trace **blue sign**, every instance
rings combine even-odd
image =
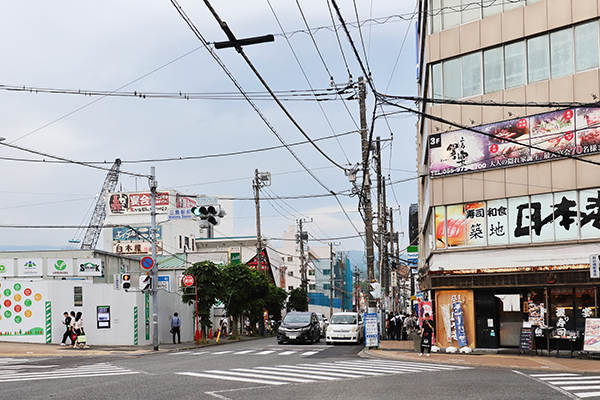
[[[159,274],[158,279],[158,289],[163,289],[167,291],[170,291],[170,276],[160,276]]]
[[[452,303],[454,317],[455,323],[455,327],[458,345],[460,347],[464,347],[468,345],[466,333],[464,326],[464,322],[462,310],[462,306],[460,301]]]
[[[139,227],[113,227],[113,241],[139,240],[151,240],[151,226],[141,226]],[[156,233],[156,239],[162,239],[162,227],[158,225]]]
[[[193,214],[191,213],[191,209],[189,208],[179,208],[175,209],[169,209],[168,214],[168,218],[171,219],[192,219]]]
[[[365,341],[365,348],[374,347],[379,347],[378,317],[377,313],[365,313],[364,316]]]

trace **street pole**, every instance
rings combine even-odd
[[[394,242],[393,237],[394,233],[393,220],[393,208],[390,206],[389,213],[390,228],[389,233],[389,254],[392,260],[396,260],[391,262],[391,269],[397,271],[398,260],[394,258]],[[396,281],[389,284],[392,288],[391,299],[392,297],[391,303],[394,305],[390,308],[395,312],[398,312],[397,301],[398,275],[396,272]]]
[[[385,219],[384,215],[386,211],[383,206],[383,200],[384,194],[383,192],[384,182],[381,172],[381,156],[380,137],[376,137],[376,164],[377,186],[377,212],[378,252],[378,264],[380,288],[380,295],[381,323],[381,327],[385,326],[386,302],[386,286],[385,278],[386,272],[384,268],[384,262],[386,250],[384,248],[384,233],[385,227],[384,223]],[[387,333],[386,329],[382,329],[381,337],[385,339]]]
[[[151,174],[149,182],[149,185],[151,193],[151,229],[152,251],[152,258],[154,262],[151,272],[151,289],[153,300],[153,351],[159,351],[158,342],[158,287],[157,283],[158,267],[156,260],[156,197],[157,182],[155,179],[155,167],[151,167]]]
[[[304,249],[303,226],[303,220],[299,218],[299,235],[300,245],[301,279],[301,285],[302,289],[308,293],[308,286],[307,288],[308,283],[306,267],[305,259],[304,254]]]
[[[330,251],[329,255],[330,255],[330,307],[330,318],[332,317],[333,313],[333,256],[332,245],[333,245],[330,241],[329,245]]]
[[[369,168],[369,155],[370,149],[367,129],[366,110],[366,84],[363,77],[358,78],[361,133],[362,159],[363,173],[362,198],[365,216],[365,234],[367,270],[368,283],[372,282],[375,276],[374,269],[373,229],[372,223],[373,219],[372,213],[371,194],[371,186]],[[368,290],[368,313],[376,313],[377,307],[376,301]]]
[[[259,196],[260,182],[258,173],[258,169],[255,169],[255,177],[254,181],[255,197],[256,217],[257,237],[257,241],[256,245],[257,251],[257,268],[260,273],[262,269],[262,241],[260,221],[260,203]],[[267,273],[266,269],[264,272]]]

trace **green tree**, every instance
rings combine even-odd
[[[185,274],[193,275],[196,283],[198,306],[198,314],[201,326],[211,328],[212,322],[210,316],[212,307],[220,299],[224,298],[223,272],[219,266],[210,261],[203,261],[194,264],[185,270]],[[194,291],[194,287],[185,289],[182,298],[183,303],[192,305],[196,298]]]
[[[224,296],[223,299],[226,309],[226,314],[234,318],[234,331],[237,332],[237,324],[238,316],[242,314],[246,311],[252,312],[258,308],[262,309],[262,305],[265,297],[268,292],[268,282],[264,279],[264,275],[244,264],[229,264],[223,267]]]
[[[308,296],[307,291],[301,288],[297,288],[289,291],[289,297],[287,305],[287,311],[308,311]]]
[[[282,309],[284,308],[286,299],[288,295],[285,289],[279,287],[273,284],[269,283],[267,296],[266,298],[265,307],[273,317],[274,321],[280,321],[282,318]]]

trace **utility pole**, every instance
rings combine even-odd
[[[158,342],[158,287],[157,283],[158,277],[158,266],[156,260],[156,230],[157,232],[156,223],[156,190],[158,185],[155,179],[155,167],[151,167],[151,173],[149,181],[149,185],[151,193],[151,226],[152,258],[154,262],[151,271],[151,289],[153,300],[153,351],[159,351]]]
[[[394,258],[394,243],[393,236],[394,238],[393,217],[393,208],[390,206],[389,213],[390,228],[389,233],[389,243],[390,247],[389,250],[389,254],[392,260],[391,267],[392,270],[397,270],[398,260]],[[391,282],[390,285],[392,288],[392,305],[393,303],[392,311],[397,312],[399,311],[397,305],[397,291],[398,287],[397,283],[398,279],[398,275],[396,272],[396,282]]]
[[[334,285],[333,278],[333,256],[334,256],[332,247],[333,245],[330,241],[329,245],[330,251],[329,256],[330,254],[330,307],[330,318],[332,317],[333,313],[333,283]]]
[[[381,172],[381,158],[380,137],[376,137],[376,153],[375,157],[376,161],[377,187],[377,220],[378,256],[378,265],[380,285],[380,308],[382,312],[381,315],[381,326],[385,326],[385,315],[387,311],[386,303],[387,297],[386,274],[385,266],[386,250],[384,246],[385,226],[385,218],[386,210],[383,205],[384,203],[384,179]],[[387,331],[382,329],[382,338],[386,338]]]
[[[345,269],[343,263],[343,257],[341,251],[339,254],[340,278],[341,276],[341,312],[345,311],[345,304],[344,300],[347,292],[346,293],[345,286],[344,271]]]
[[[370,195],[371,187],[369,168],[369,160],[370,146],[367,129],[366,112],[366,84],[363,77],[358,78],[361,135],[362,155],[363,178],[362,193],[360,201],[362,201],[365,215],[365,235],[368,283],[372,282],[375,276],[374,269],[373,229],[372,223],[373,219],[372,213],[371,194]],[[376,307],[377,305],[376,301],[368,290],[368,312],[373,313],[377,311]]]
[[[308,283],[306,263],[304,249],[304,241],[303,224],[303,220],[299,218],[298,222],[299,226],[299,234],[300,256],[300,260],[301,266],[300,264],[301,276],[301,285],[302,289],[308,293]]]
[[[255,178],[253,181],[253,185],[255,197],[256,218],[257,236],[257,241],[256,245],[257,251],[257,269],[260,273],[263,267],[262,258],[262,238],[260,220],[260,189],[264,186],[270,186],[271,182],[271,176],[269,172],[259,173],[258,169],[255,169]],[[268,272],[265,267],[264,273],[268,275]]]

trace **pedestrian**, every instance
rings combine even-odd
[[[181,322],[176,311],[173,317],[171,320],[171,332],[173,336],[173,344],[176,344],[176,337],[177,335],[178,343],[182,343],[181,342],[180,334]]]
[[[63,314],[65,319],[62,323],[65,325],[66,330],[64,334],[61,342],[61,346],[65,346],[67,338],[71,338],[71,345],[73,345],[75,341],[73,340],[72,336],[71,321],[71,317],[67,311],[66,310]]]
[[[426,356],[429,356],[431,350],[433,333],[434,331],[433,327],[430,322],[429,315],[428,313],[425,313],[423,322],[421,330],[421,342],[420,346],[421,348],[421,352],[418,356],[422,356],[426,349],[427,351]]]
[[[75,348],[77,347],[88,348],[87,343],[86,336],[83,323],[82,312],[77,312],[75,319],[74,330],[77,336],[75,342],[73,346]]]
[[[392,312],[388,316],[388,335],[391,341],[395,339],[396,319],[396,318]]]
[[[395,327],[395,337],[397,341],[403,340],[402,335],[403,321],[402,314],[398,313],[395,318],[396,318]]]

